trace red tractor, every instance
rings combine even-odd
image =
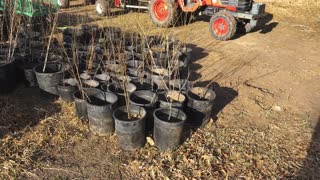
[[[148,9],[151,20],[160,27],[165,27],[174,26],[182,17],[181,13],[192,13],[202,15],[207,15],[211,16],[209,29],[213,37],[219,40],[229,40],[234,36],[237,29],[237,25],[243,25],[247,33],[248,32],[257,25],[258,20],[265,15],[265,4],[261,3],[256,3],[251,0],[149,0],[115,0],[112,4],[116,7],[127,8]],[[110,4],[109,0],[96,0],[96,10],[99,15],[105,15],[109,12]]]

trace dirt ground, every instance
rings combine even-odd
[[[60,20],[60,26],[70,23],[68,18],[75,17],[79,20],[68,25],[77,25],[82,22],[88,22],[92,24],[121,26],[124,30],[143,31],[148,34],[168,33],[187,43],[193,50],[191,69],[195,72],[193,76],[199,85],[206,85],[211,82],[215,82],[211,86],[217,93],[213,119],[206,128],[195,131],[183,144],[179,149],[173,152],[159,152],[150,142],[142,149],[135,152],[122,152],[117,145],[115,135],[110,137],[98,137],[89,133],[86,123],[80,122],[76,117],[73,104],[64,103],[60,100],[52,100],[44,99],[37,90],[21,86],[12,94],[0,96],[0,178],[59,179],[226,179],[273,179],[277,178],[304,179],[320,179],[320,87],[320,49],[319,24],[308,21],[300,21],[299,17],[291,19],[281,14],[276,14],[274,7],[267,12],[274,13],[267,16],[262,24],[253,32],[246,34],[237,33],[236,38],[225,42],[217,41],[211,37],[208,28],[208,19],[200,18],[187,25],[168,29],[160,29],[151,24],[147,13],[130,13],[108,18],[96,16],[92,5],[81,9],[77,8],[65,10]]]

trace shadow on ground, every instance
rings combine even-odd
[[[1,94],[0,97],[0,139],[4,137],[9,134],[16,135],[26,128],[35,126],[42,120],[60,111],[61,107],[55,103],[56,97],[43,97],[41,94],[39,89],[29,88],[19,88],[14,92],[5,95]]]
[[[301,170],[297,176],[297,179],[320,179],[320,118],[319,116],[317,124],[314,130],[312,138],[308,148],[307,153],[308,153]]]
[[[214,121],[217,121],[218,119],[217,115],[229,104],[238,96],[238,92],[234,89],[230,87],[228,87],[220,86],[217,82],[207,81],[202,81],[204,82],[199,82],[195,84],[195,86],[206,87],[207,87],[212,90],[216,93],[216,97],[214,101],[213,108],[212,112],[211,117]]]
[[[277,22],[272,22],[273,18],[273,14],[267,13],[266,14],[266,15],[260,19],[259,19],[256,27],[252,29],[249,33],[255,32],[259,32],[261,34],[266,34],[272,32],[273,29],[276,28],[279,23]],[[247,34],[243,26],[239,25],[236,27],[238,28],[236,34],[232,39],[236,39],[241,37]]]
[[[198,70],[202,68],[202,65],[201,65],[195,61],[197,61],[208,56],[208,54],[203,48],[198,46],[194,44],[187,44],[187,47],[192,49],[192,54],[190,59],[188,63],[188,68],[183,69],[181,74],[181,78],[183,79],[187,79],[192,82],[201,79],[201,74],[196,72]]]

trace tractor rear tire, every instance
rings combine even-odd
[[[233,38],[236,32],[237,28],[237,22],[234,16],[233,16],[229,13],[224,11],[220,11],[213,15],[210,20],[210,24],[209,29],[211,34],[214,38],[218,40],[225,41],[230,39]]]
[[[97,0],[95,4],[97,14],[100,16],[105,16],[109,15],[111,10],[110,7],[110,2],[107,0]]]
[[[57,2],[59,7],[62,8],[69,8],[70,4],[70,0],[58,0]]]
[[[157,26],[162,27],[167,27],[174,26],[179,20],[179,8],[177,3],[173,0],[151,0],[149,3],[148,9],[149,15],[151,19]]]

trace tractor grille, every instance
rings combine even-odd
[[[223,5],[232,6],[236,6],[238,11],[249,11],[251,10],[252,2],[254,0],[220,0],[220,1]]]

